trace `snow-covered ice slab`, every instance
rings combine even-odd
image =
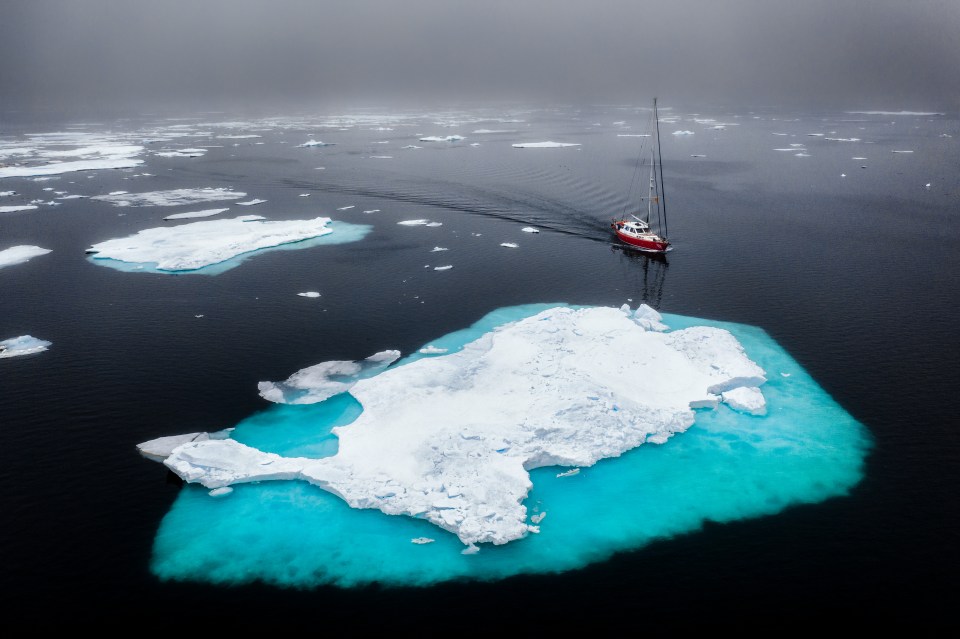
[[[109,259],[138,264],[155,264],[156,269],[162,271],[189,271],[226,261],[244,253],[315,238],[331,233],[330,218],[320,217],[309,220],[266,220],[261,216],[247,215],[230,219],[203,221],[174,226],[145,229],[131,236],[109,240],[95,244],[87,250],[95,261]]]
[[[233,439],[191,442],[174,449],[164,463],[184,480],[210,488],[271,479],[302,479],[336,494],[354,508],[376,508],[385,513],[422,518],[457,535],[468,547],[478,543],[504,544],[538,530],[526,522],[528,514],[523,502],[532,486],[528,471],[548,465],[590,467],[601,459],[618,456],[645,443],[661,444],[694,424],[694,407],[717,406],[723,394],[744,386],[758,388],[766,382],[765,371],[747,357],[737,339],[725,329],[697,326],[668,333],[648,329],[660,316],[652,308],[642,306],[633,314],[627,309],[554,307],[496,328],[453,353],[419,359],[356,382],[350,391],[364,410],[352,424],[332,429],[340,441],[337,454],[323,458],[284,457],[247,446]]]
[[[442,142],[459,141],[465,139],[463,136],[457,135],[451,135],[447,136],[428,136],[419,138],[419,141],[432,142]]]
[[[0,358],[8,358],[38,353],[46,350],[51,344],[51,342],[35,338],[29,335],[21,336],[0,341]]]
[[[245,197],[246,193],[234,191],[229,188],[199,188],[197,189],[179,189],[132,194],[125,192],[117,192],[90,198],[96,200],[108,202],[116,206],[175,206],[195,204],[203,202],[238,199]]]
[[[34,257],[40,256],[51,252],[52,250],[32,245],[19,245],[4,250],[0,250],[0,268],[7,266],[24,263]]]

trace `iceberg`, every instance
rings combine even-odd
[[[262,216],[247,215],[229,219],[194,222],[175,226],[144,229],[134,235],[93,244],[86,252],[93,255],[94,261],[109,259],[138,264],[152,263],[161,271],[189,271],[219,263],[249,252],[319,237],[334,232],[328,226],[332,219],[326,217],[318,217],[311,220],[266,220]]]
[[[499,244],[501,245],[499,246],[510,248],[518,248],[519,244],[511,242],[504,242]]]
[[[0,250],[0,268],[7,266],[24,263],[34,257],[46,254],[52,250],[32,245],[19,245],[4,250]]]
[[[8,358],[37,353],[44,351],[52,344],[51,342],[35,338],[29,335],[21,336],[0,341],[0,358]]]
[[[215,499],[199,481],[185,485],[159,527],[154,543],[151,570],[159,579],[232,585],[258,582],[299,589],[330,585],[347,588],[371,585],[424,586],[455,580],[493,581],[523,574],[549,574],[578,569],[671,537],[696,534],[707,521],[722,523],[775,515],[790,507],[844,497],[863,478],[865,457],[871,445],[870,433],[841,407],[762,329],[747,325],[628,309],[617,318],[618,331],[606,336],[603,318],[590,313],[572,337],[601,345],[595,372],[618,386],[604,389],[588,374],[567,388],[566,357],[590,356],[585,344],[565,352],[567,331],[552,318],[556,303],[497,308],[469,327],[439,337],[387,370],[323,402],[306,405],[276,404],[241,421],[225,441],[253,451],[251,472],[231,472],[228,452],[211,449],[209,474],[221,474],[234,490],[229,499]],[[665,349],[647,353],[606,344],[643,330],[638,320],[680,334],[689,328],[728,331],[760,369],[779,373],[759,387],[769,407],[765,415],[752,415],[718,399],[694,410],[695,424],[660,445],[654,440],[592,465],[535,465],[552,461],[547,455],[529,462],[526,474],[533,486],[522,503],[528,514],[528,536],[503,544],[465,543],[455,534],[443,531],[427,515],[457,521],[463,499],[486,505],[485,520],[495,527],[506,520],[495,506],[523,478],[521,456],[540,441],[541,450],[574,449],[623,438],[619,426],[593,428],[592,420],[557,408],[608,403],[617,392],[638,400],[669,387],[679,371],[671,365],[663,376],[660,364],[696,360],[690,348],[674,349],[667,342],[670,332],[648,331],[641,347],[662,339]],[[501,463],[511,461],[504,475],[484,466],[475,478],[463,467],[468,486],[494,485],[495,491],[462,493],[447,471],[461,462],[482,464],[470,457],[473,448]],[[504,401],[482,402],[483,384],[496,367],[510,368],[529,365],[516,371]],[[519,353],[492,342],[520,335],[510,327],[529,321]],[[655,429],[669,413],[650,405],[649,420],[634,427]],[[383,516],[402,503],[427,506],[412,516]],[[377,456],[363,457],[362,441],[348,438],[347,431],[371,444],[383,434]],[[167,461],[204,449],[198,441],[170,451]],[[590,429],[592,436],[565,438],[564,424]],[[615,419],[637,408],[617,402],[604,419]],[[526,431],[536,421],[556,421],[560,427]],[[538,392],[528,410],[519,406],[520,395]],[[501,442],[496,438],[507,430],[530,436]],[[648,364],[634,380],[623,377],[642,361]],[[411,552],[411,539],[435,539]],[[452,433],[437,422],[452,415]],[[273,466],[276,481],[259,481]],[[490,421],[505,414],[511,420],[499,426]],[[749,379],[728,367],[748,389]],[[452,435],[451,439],[435,440],[427,433]],[[351,477],[351,459],[363,472]],[[412,491],[401,469],[411,472]],[[337,491],[351,485],[349,497]],[[380,456],[397,441],[399,448]]]
[[[259,382],[258,387],[261,397],[271,402],[290,404],[309,404],[323,401],[334,395],[348,391],[361,379],[380,373],[400,357],[400,352],[395,350],[386,350],[375,354],[359,362],[335,360],[321,363],[298,371],[283,382]]]
[[[288,457],[256,449],[233,439],[188,442],[174,449],[163,463],[185,481],[211,488],[269,480],[303,480],[333,493],[355,508],[374,508],[388,514],[421,518],[456,535],[467,547],[482,543],[501,545],[526,537],[532,530],[524,501],[532,487],[529,471],[546,466],[588,467],[646,444],[662,444],[694,424],[695,408],[714,407],[723,402],[722,395],[744,386],[758,388],[766,382],[765,370],[748,358],[738,340],[726,329],[698,326],[667,332],[647,329],[660,315],[645,305],[636,313],[610,307],[576,308],[558,306],[496,328],[452,353],[418,359],[355,382],[349,390],[363,410],[353,423],[331,429],[340,440],[337,454],[324,458]]]

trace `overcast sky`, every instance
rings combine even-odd
[[[540,99],[594,103],[644,102],[654,95],[672,101],[734,101],[742,104],[795,102],[870,108],[960,109],[960,0],[378,0],[0,0],[0,107],[62,108],[158,101],[186,96],[242,102],[304,98],[329,102],[417,100],[446,103]]]

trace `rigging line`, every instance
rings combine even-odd
[[[660,186],[662,201],[663,229],[664,233],[664,238],[668,237],[668,234],[666,222],[666,213],[665,192],[663,186],[662,161],[660,138],[659,121],[657,110],[657,99],[655,96],[654,101],[654,117],[656,124],[656,142],[658,155],[658,159],[660,167]]]

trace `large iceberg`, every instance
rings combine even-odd
[[[469,549],[480,543],[502,545],[537,531],[523,503],[532,487],[529,471],[546,466],[590,467],[602,459],[616,457],[643,444],[662,444],[694,423],[695,409],[719,406],[737,388],[759,389],[766,381],[765,370],[748,358],[738,340],[726,329],[699,325],[666,333],[657,312],[643,305],[638,309],[550,307],[534,315],[497,327],[452,353],[420,357],[358,382],[349,391],[363,408],[355,422],[332,429],[340,443],[336,454],[325,458],[288,457],[256,449],[231,438],[189,442],[174,448],[163,463],[185,481],[212,488],[268,480],[303,480],[338,495],[352,507],[424,519],[456,535]],[[751,391],[751,411],[757,409],[756,394]]]
[[[95,260],[110,259],[131,263],[154,264],[159,271],[189,271],[220,263],[248,252],[320,237],[333,232],[328,225],[332,220],[327,217],[318,217],[311,220],[266,220],[261,216],[247,215],[229,219],[202,221],[173,226],[144,229],[131,236],[107,240],[93,245],[87,251]]]

